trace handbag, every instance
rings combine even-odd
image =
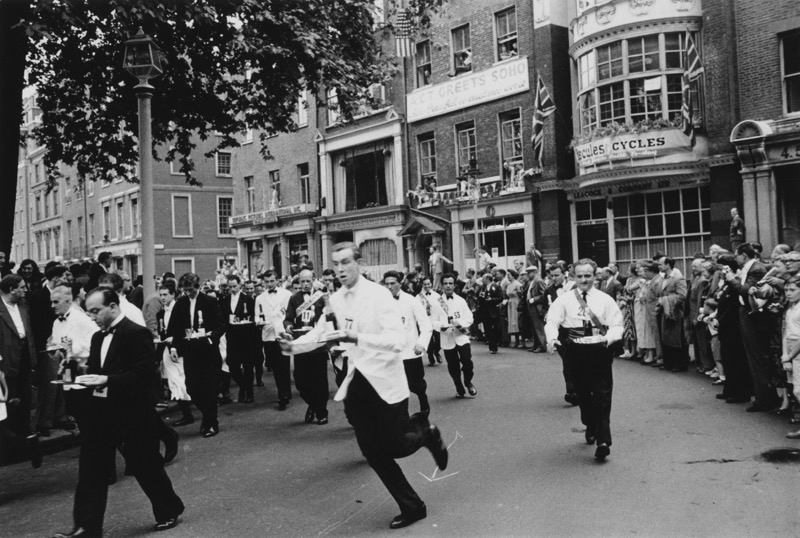
[[[609,327],[602,324],[599,319],[589,307],[588,305],[577,288],[574,289],[575,295],[580,305],[588,315],[597,329],[598,329],[601,335],[605,336]],[[613,358],[621,355],[624,353],[624,347],[621,340],[608,344],[608,348],[610,351]]]

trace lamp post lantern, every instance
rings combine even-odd
[[[140,27],[136,35],[124,42],[125,47],[124,52],[123,67],[140,81],[134,88],[138,101],[138,124],[139,174],[141,205],[141,247],[144,296],[147,297],[155,292],[155,255],[152,156],[151,103],[154,88],[148,83],[149,79],[156,77],[163,72],[160,48]]]

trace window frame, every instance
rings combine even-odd
[[[256,211],[256,201],[254,180],[254,176],[250,175],[243,178],[244,189],[243,189],[245,200],[245,214],[249,214]]]
[[[524,164],[524,155],[523,128],[521,118],[522,114],[520,108],[516,108],[498,114],[498,138],[500,150],[501,167],[503,162],[509,162],[509,165]],[[504,126],[516,123],[518,128],[518,137],[513,137],[507,141],[505,135]],[[509,142],[513,147],[516,140],[519,148],[519,154],[513,156],[513,159],[509,159],[506,155],[506,143]]]
[[[232,177],[232,152],[228,151],[219,151],[215,153],[215,173],[216,177]],[[224,173],[220,171],[220,156],[227,155],[228,157],[228,172]]]
[[[418,172],[420,180],[423,184],[431,178],[437,179],[437,167],[436,140],[434,132],[429,132],[417,136],[418,166]],[[425,154],[427,146],[429,148],[427,157]],[[425,165],[426,161],[428,164],[427,168]]]
[[[175,270],[175,262],[177,261],[181,262],[186,261],[191,261],[191,266],[192,268],[190,272],[195,273],[195,256],[178,256],[176,257],[171,257],[171,267],[174,274],[178,275]]]
[[[494,30],[495,34],[494,38],[494,52],[496,61],[505,61],[519,56],[519,31],[516,10],[516,6],[511,6],[494,14]],[[513,19],[514,30],[501,35],[501,30],[500,25],[501,17],[509,20]],[[506,53],[504,58],[501,49],[512,44],[516,47],[514,50]],[[506,24],[507,28],[510,25]]]
[[[115,205],[115,218],[116,222],[115,231],[115,239],[118,240],[129,237],[131,236],[126,235],[124,209],[124,198],[119,198],[114,201]]]
[[[415,71],[415,82],[416,88],[420,88],[432,85],[432,64],[431,43],[430,39],[426,39],[415,44],[415,53],[414,57]],[[427,63],[420,63],[420,50],[427,51]],[[420,83],[420,77],[423,76],[426,68],[427,68],[427,83]]]
[[[222,212],[221,203],[224,199],[230,202],[230,213],[227,218],[234,216],[234,197],[231,195],[217,195],[216,198],[217,226],[217,238],[228,238],[234,236],[233,230],[230,224],[230,220],[228,220],[227,228],[228,232],[224,234],[221,227],[223,217]]]
[[[130,217],[131,232],[130,237],[137,238],[141,236],[141,220],[140,211],[139,200],[137,196],[131,196],[129,201],[130,207],[131,219]]]
[[[800,70],[794,73],[786,74],[786,39],[797,39],[800,48],[800,28],[786,33],[780,36],[779,56],[781,73],[782,111],[785,116],[794,117],[800,115],[800,103],[798,103],[798,108],[794,111],[789,110],[789,93],[787,83],[789,79],[795,79],[795,83],[800,87]]]
[[[304,163],[297,164],[297,171],[298,181],[300,185],[300,204],[311,204],[311,195],[310,172],[310,166],[308,162]],[[305,166],[305,173],[303,173],[302,167]]]
[[[171,212],[172,234],[172,238],[194,238],[192,200],[191,193],[171,193]],[[176,234],[175,203],[175,198],[186,198],[188,201],[187,207],[188,217],[189,231],[188,235],[180,235]]]
[[[463,73],[468,73],[473,71],[473,56],[471,40],[471,32],[470,23],[466,23],[455,28],[451,29],[450,35],[451,45],[451,53],[450,57],[452,72],[456,75]],[[458,44],[458,37],[462,31],[465,38],[461,39],[462,43]],[[465,58],[459,59],[459,55],[465,55]],[[460,45],[462,48],[455,48]],[[469,59],[469,64],[465,61]]]
[[[461,170],[465,167],[469,168],[469,161],[474,158],[477,159],[477,132],[476,125],[474,120],[469,120],[464,122],[454,125],[456,156],[456,174],[457,176],[461,174]],[[461,133],[464,133],[472,131],[473,145],[464,147],[461,146]],[[469,153],[466,164],[462,162],[462,152],[465,151]]]

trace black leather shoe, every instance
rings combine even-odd
[[[595,454],[595,459],[598,461],[603,461],[607,458],[610,453],[610,448],[606,444],[602,444],[597,447]]]
[[[585,433],[585,438],[586,444],[591,445],[595,444],[596,440],[596,436],[588,431],[586,432]]]
[[[457,399],[463,399],[465,396],[465,394],[463,393],[457,393],[456,396]]]
[[[278,409],[278,410],[282,411],[286,410],[286,409],[288,405],[288,400],[287,400],[281,399],[283,400],[279,400]]]
[[[36,469],[40,468],[42,464],[42,454],[38,434],[34,434],[27,437],[26,440],[27,449],[30,455],[31,466]]]
[[[242,403],[245,401],[246,397],[246,393],[245,389],[241,388],[240,387],[238,394],[237,401],[238,403]]]
[[[440,431],[436,425],[431,425],[428,429],[426,437],[425,446],[430,450],[437,465],[440,470],[444,471],[447,466],[449,457],[447,448],[443,441]]]
[[[441,356],[437,354],[436,357],[436,362],[440,364],[443,362]]]
[[[468,393],[472,396],[476,396],[477,394],[477,389],[471,384],[467,386],[467,389]]]
[[[178,442],[179,436],[177,432],[171,429],[170,440],[165,440],[165,447],[164,464],[169,463],[174,460],[178,453]]]
[[[191,424],[195,422],[194,418],[186,417],[182,417],[184,418],[179,419],[174,422],[173,421],[173,426],[179,427],[182,426]]]
[[[162,522],[157,522],[154,527],[154,531],[162,531],[172,529],[178,525],[178,517],[173,517],[175,518],[170,518]]]
[[[252,388],[248,390],[246,390],[246,392],[244,402],[247,403],[253,403],[254,401],[254,396]]]
[[[205,432],[202,435],[203,438],[209,438],[215,436],[219,433],[219,428],[214,426],[210,426],[212,427],[207,428]]]
[[[578,405],[579,402],[578,397],[576,393],[566,393],[564,397],[564,400],[571,405],[574,406]]]
[[[78,527],[69,532],[59,533],[54,534],[52,538],[99,538],[102,536],[102,532],[93,532],[86,529],[82,527]]]
[[[317,422],[318,425],[324,425],[328,424],[329,421],[327,416],[325,416],[318,419]]]
[[[218,398],[217,399],[217,404],[221,406],[233,403],[233,400],[228,396],[222,396]]]
[[[311,424],[314,420],[315,416],[314,411],[309,405],[305,414],[304,420],[306,424]]]
[[[390,526],[391,529],[399,529],[410,525],[427,517],[426,505],[423,504],[420,509],[412,513],[406,514],[401,514],[392,519]]]
[[[748,397],[729,397],[725,399],[726,403],[732,404],[747,403],[748,403],[752,400]]]
[[[257,380],[256,382],[256,386],[259,387],[264,387],[265,385],[263,381],[263,380]]]
[[[761,404],[755,404],[755,403],[750,406],[746,408],[746,412],[750,413],[763,412],[769,411],[775,407],[773,407],[760,405]]]

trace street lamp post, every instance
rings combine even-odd
[[[136,35],[125,42],[123,67],[140,81],[134,88],[138,98],[139,174],[141,205],[141,237],[142,269],[144,292],[145,298],[155,292],[155,254],[152,155],[151,102],[154,88],[147,81],[163,73],[160,49],[150,37],[146,35],[140,27]]]

